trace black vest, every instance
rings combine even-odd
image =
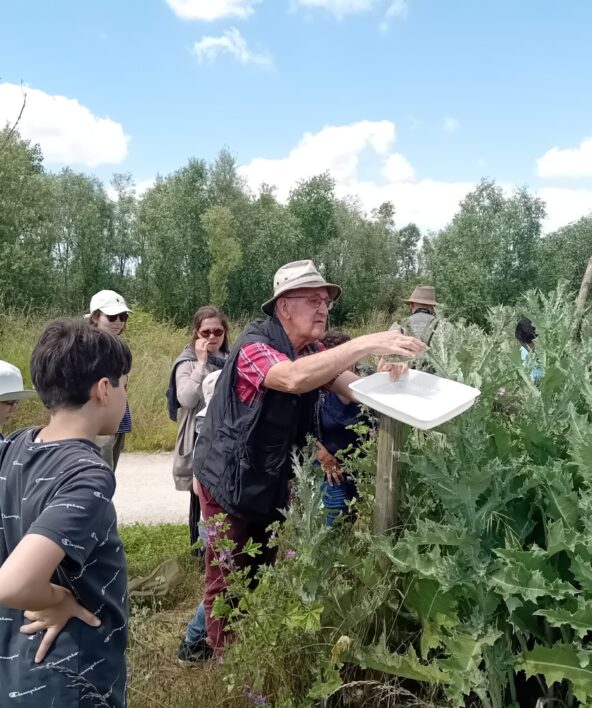
[[[290,394],[268,389],[257,403],[249,407],[241,402],[235,390],[236,366],[240,349],[247,343],[262,342],[295,360],[297,355],[280,322],[274,317],[255,321],[245,329],[233,347],[220,376],[195,448],[193,467],[196,478],[208,490],[220,507],[230,514],[246,521],[264,524],[282,518],[278,510],[287,507],[289,490],[288,481],[292,476],[292,448],[304,446],[307,434],[313,433],[315,407],[318,397],[318,388],[306,394]]]

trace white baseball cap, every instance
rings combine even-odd
[[[98,310],[102,312],[106,315],[116,315],[125,312],[131,313],[123,297],[116,292],[111,290],[102,290],[91,297],[90,306],[90,313],[86,315],[87,319],[94,312]]]
[[[0,360],[0,401],[12,401],[29,399],[37,395],[34,390],[25,390],[21,373],[19,369],[6,361]]]
[[[209,373],[203,380],[202,385],[202,389],[205,405],[196,415],[203,418],[206,414],[208,406],[213,396],[216,383],[221,373],[221,369]]]

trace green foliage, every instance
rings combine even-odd
[[[0,257],[4,266],[0,275],[0,296],[5,307],[55,308],[64,313],[82,312],[95,290],[113,287],[160,318],[186,326],[197,308],[209,302],[222,306],[236,320],[253,316],[271,293],[273,274],[285,261],[312,258],[328,280],[341,284],[344,294],[331,316],[335,325],[367,319],[375,309],[390,311],[390,322],[407,314],[404,300],[419,281],[434,283],[446,316],[484,324],[488,305],[514,304],[525,289],[536,286],[548,292],[563,278],[575,290],[592,250],[590,216],[541,239],[544,204],[522,188],[509,197],[494,182],[484,181],[466,198],[451,223],[438,233],[423,237],[415,224],[397,226],[395,205],[386,201],[368,216],[354,199],[337,198],[333,178],[327,172],[296,184],[285,205],[276,200],[273,186],[262,184],[257,195],[250,192],[238,171],[235,158],[224,149],[212,164],[195,158],[171,174],[157,177],[155,184],[139,197],[130,174],[114,174],[108,193],[98,179],[66,169],[58,174],[45,173],[40,149],[5,130],[0,135],[4,147],[0,155]]]
[[[571,340],[573,307],[563,289],[549,295],[529,294],[517,307],[530,313],[540,333],[535,354],[545,372],[539,386],[533,384],[519,357],[512,331],[517,312],[501,307],[491,311],[487,333],[473,325],[445,325],[429,356],[431,366],[443,375],[480,387],[482,394],[473,409],[437,430],[409,434],[403,458],[402,523],[396,537],[372,536],[371,527],[373,458],[357,457],[348,466],[358,477],[357,519],[326,529],[314,470],[307,461],[296,463],[295,502],[279,535],[280,559],[275,568],[262,569],[258,589],[242,592],[232,625],[239,640],[229,653],[224,670],[231,691],[248,684],[277,706],[289,698],[299,707],[340,695],[350,681],[411,681],[416,696],[446,697],[452,706],[465,706],[469,700],[487,708],[524,705],[524,695],[566,706],[589,705],[592,698],[589,640],[592,629],[592,477],[589,470],[592,453],[591,339]],[[538,683],[526,685],[526,676],[535,676]]]
[[[561,228],[556,232],[545,237],[542,242],[541,277],[541,287],[547,290],[554,288],[558,279],[567,281],[570,288],[575,291],[579,288],[588,260],[592,255],[592,216],[586,216],[576,222]]]
[[[451,316],[460,316],[481,324],[486,321],[487,313],[486,307],[501,304],[514,304],[522,293],[537,284],[537,265],[540,248],[541,223],[545,213],[543,202],[523,189],[518,190],[510,197],[505,197],[501,188],[488,181],[483,182],[465,198],[450,225],[430,240],[425,255],[426,268],[438,292],[439,299],[446,304]]]
[[[241,263],[241,247],[236,235],[237,230],[235,220],[229,208],[221,206],[214,206],[207,210],[202,218],[205,231],[205,235],[212,258],[212,264],[208,276],[211,299],[220,306],[224,305],[228,297],[228,284],[229,280]]]

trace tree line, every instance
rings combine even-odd
[[[592,251],[592,215],[542,237],[545,204],[525,188],[508,195],[491,180],[483,180],[463,201],[451,222],[438,232],[422,234],[415,224],[397,225],[395,206],[388,201],[368,215],[354,199],[338,199],[331,174],[325,173],[296,184],[285,204],[278,201],[272,185],[262,185],[254,195],[238,174],[236,162],[229,152],[223,149],[213,163],[194,158],[172,174],[158,177],[150,189],[138,196],[131,174],[114,174],[109,194],[104,184],[95,177],[66,168],[56,174],[45,169],[41,149],[7,128],[0,135],[0,301],[3,307],[27,307],[75,314],[84,311],[93,292],[112,287],[159,317],[185,326],[197,307],[212,301],[234,318],[251,316],[270,293],[274,270],[287,261],[312,257],[328,280],[342,284],[345,293],[334,313],[334,322],[359,321],[376,309],[395,312],[416,282],[433,283],[449,317],[484,323],[489,305],[514,304],[523,292],[534,287],[547,291],[564,279],[576,290]]]

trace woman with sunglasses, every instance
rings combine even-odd
[[[91,326],[115,336],[121,336],[125,330],[128,318],[131,312],[122,296],[111,290],[103,290],[92,296],[90,304],[90,313],[85,316]],[[100,448],[102,457],[111,467],[115,471],[120,455],[124,447],[125,435],[131,431],[131,415],[127,402],[124,416],[115,435],[99,436],[95,441]]]
[[[229,351],[228,333],[229,329],[228,321],[223,312],[214,306],[209,305],[201,308],[196,312],[193,319],[191,340],[185,347],[182,353],[174,362],[167,394],[170,418],[179,422],[179,426],[175,448],[173,467],[173,476],[176,490],[190,492],[190,512],[189,517],[190,539],[192,546],[198,539],[198,527],[200,516],[199,498],[193,493],[193,481],[192,458],[196,435],[197,413],[205,406],[202,384],[207,374],[222,368]]]

